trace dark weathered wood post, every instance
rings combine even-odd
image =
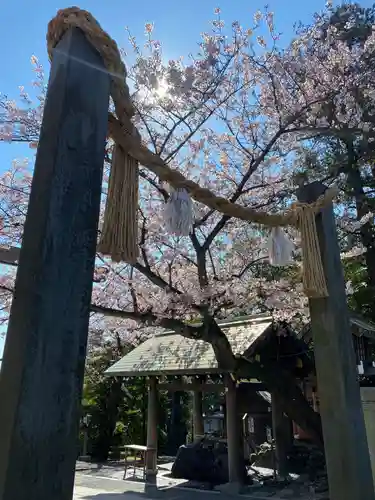
[[[358,381],[346,297],[345,286],[332,204],[320,212],[316,218],[320,249],[329,293],[329,298],[309,299],[318,385],[330,494],[330,500],[374,500],[375,496]],[[314,182],[299,189],[297,195],[301,202],[313,202],[327,189],[321,182]]]
[[[156,377],[150,377],[149,381],[148,396],[147,430],[147,447],[148,449],[146,453],[146,475],[147,481],[153,483],[157,474],[157,457],[158,435],[158,381]]]
[[[277,392],[271,394],[273,436],[275,441],[275,454],[277,471],[280,478],[285,478],[288,474],[288,453],[290,450],[291,445],[290,441],[291,435],[289,430],[290,420],[284,414],[282,407],[282,403]]]
[[[241,454],[239,449],[240,445],[240,423],[237,411],[237,390],[235,381],[231,377],[230,375],[226,375],[226,426],[228,454],[228,465],[229,483],[233,483],[235,488],[242,483],[242,479],[240,472],[241,464],[240,462]]]
[[[204,431],[203,408],[203,393],[198,390],[193,390],[193,420],[194,440],[204,437]]]
[[[110,80],[101,58],[79,30],[75,29],[68,32],[57,46],[54,53],[26,222],[6,340],[0,383],[0,500],[72,500],[75,464],[78,453],[78,428],[88,329],[92,283],[96,247],[108,110]]]

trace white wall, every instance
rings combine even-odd
[[[367,437],[371,461],[372,471],[374,483],[375,486],[375,387],[361,387],[361,396],[364,415]]]

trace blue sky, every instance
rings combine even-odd
[[[230,23],[237,19],[242,25],[251,25],[254,12],[258,9],[262,9],[267,2],[258,0],[247,1],[243,0],[191,0],[184,2],[164,0],[158,2],[147,0],[132,3],[121,0],[82,0],[78,6],[90,11],[98,20],[104,29],[116,40],[120,47],[126,45],[126,33],[124,27],[128,26],[133,34],[139,41],[143,41],[144,23],[155,22],[155,37],[162,42],[164,56],[168,59],[195,52],[200,33],[209,30],[209,22],[213,17],[214,7],[222,8],[222,18]],[[3,48],[2,55],[2,69],[0,73],[0,91],[12,98],[18,98],[18,85],[24,85],[27,89],[33,77],[30,61],[31,55],[36,55],[48,71],[49,66],[46,51],[45,37],[48,21],[56,14],[57,10],[71,5],[53,0],[35,0],[31,2],[15,0],[3,3],[1,20],[0,43]],[[275,14],[276,30],[283,33],[281,44],[286,45],[292,36],[294,21],[310,22],[313,12],[324,9],[324,0],[310,0],[306,2],[299,0],[274,0],[269,2],[269,7]],[[32,155],[32,151],[26,145],[8,144],[0,143],[0,173],[7,169],[12,159]],[[371,6],[370,0],[360,2],[365,6]],[[0,354],[2,350],[2,342],[0,338]]]
[[[209,20],[213,18],[213,9],[219,6],[222,10],[222,16],[228,23],[236,20],[245,25],[250,25],[255,11],[262,8],[267,2],[263,0],[190,0],[186,3],[167,0],[156,2],[149,0],[131,3],[120,0],[105,1],[101,0],[83,0],[78,3],[81,8],[88,10],[98,19],[104,29],[122,46],[126,46],[126,34],[124,27],[128,25],[138,40],[143,40],[144,22],[154,22],[156,27],[156,38],[162,42],[165,57],[169,59],[195,52],[200,33],[209,29]],[[52,0],[35,0],[31,2],[15,0],[4,3],[2,10],[2,28],[0,32],[0,41],[3,47],[2,60],[2,70],[0,74],[0,91],[14,98],[18,97],[18,86],[23,84],[27,88],[33,76],[30,63],[30,55],[36,55],[46,68],[49,67],[46,52],[45,35],[48,22],[56,13],[59,8],[66,7],[71,4]],[[292,35],[293,23],[299,20],[309,22],[314,11],[321,10],[324,6],[324,0],[310,0],[306,2],[299,0],[274,0],[269,3],[270,9],[274,11],[277,30],[283,33],[282,42],[287,43]],[[11,160],[16,157],[31,155],[27,146],[0,144],[0,171],[6,170]],[[371,3],[367,0],[365,4]]]

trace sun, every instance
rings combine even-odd
[[[165,79],[159,81],[155,93],[158,98],[162,99],[167,95],[169,88],[169,86]]]
[[[138,94],[139,98],[150,104],[156,105],[158,101],[159,101],[165,98],[169,92],[170,86],[165,79],[161,79],[156,82],[151,88],[146,86],[142,87],[138,90]]]

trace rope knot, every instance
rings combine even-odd
[[[316,224],[316,215],[319,205],[303,203],[298,202],[294,204],[293,213],[294,211],[295,225],[301,234],[301,241],[303,264],[303,270],[302,277],[305,294],[310,298],[328,297],[328,293],[319,245]]]

